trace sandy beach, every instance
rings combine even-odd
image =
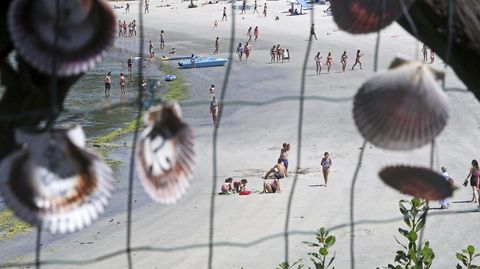
[[[352,119],[352,98],[363,83],[374,74],[375,34],[354,36],[337,29],[332,17],[324,15],[325,5],[314,5],[314,10],[306,10],[307,15],[289,16],[286,1],[258,1],[259,14],[253,14],[253,9],[242,15],[235,9],[235,27],[232,33],[232,17],[229,4],[225,2],[203,5],[197,1],[198,8],[187,9],[189,2],[150,0],[150,14],[144,15],[144,48],[148,54],[148,40],[153,40],[155,55],[160,56],[160,31],[164,29],[166,50],[176,47],[177,54],[213,55],[215,37],[220,37],[220,57],[228,58],[230,37],[235,34],[233,50],[248,39],[246,35],[248,27],[260,26],[260,38],[251,43],[252,51],[249,61],[240,61],[234,54],[218,136],[218,174],[214,188],[217,193],[226,177],[249,179],[247,188],[255,192],[247,196],[215,196],[213,268],[225,269],[236,268],[274,268],[284,260],[284,231],[288,200],[294,179],[297,178],[289,222],[289,262],[302,258],[311,267],[306,253],[314,251],[301,241],[313,241],[316,230],[321,227],[331,228],[338,241],[333,248],[336,253],[335,268],[350,268],[349,204],[351,184],[363,141]],[[220,67],[180,70],[188,85],[188,98],[182,105],[184,118],[194,130],[197,166],[194,179],[185,196],[176,205],[164,206],[152,202],[136,179],[134,186],[132,248],[141,248],[133,252],[133,268],[207,268],[210,208],[213,179],[212,147],[213,127],[208,106],[210,85],[214,83],[219,97],[227,67]],[[459,188],[451,199],[450,209],[438,210],[438,201],[432,201],[425,235],[436,255],[432,268],[453,268],[457,262],[454,254],[471,243],[480,248],[478,228],[479,213],[475,204],[467,202],[471,199],[471,188],[460,186],[467,175],[471,160],[477,158],[480,145],[480,105],[470,92],[448,91],[451,106],[449,122],[435,142],[433,169],[440,171],[440,166],[446,166]],[[405,164],[429,167],[431,145],[407,152],[392,152],[366,144],[355,191],[355,220],[360,221],[355,230],[355,254],[356,268],[374,268],[392,263],[397,249],[398,228],[404,226],[398,207],[398,200],[408,198],[385,185],[378,177],[379,170],[388,165]],[[63,235],[43,234],[42,260],[57,261],[42,268],[128,268],[125,253],[93,262],[97,257],[125,249],[128,172],[132,135],[128,134],[114,143],[127,143],[127,148],[114,149],[109,157],[123,160],[123,165],[116,173],[116,190],[104,214],[91,226],[73,234]],[[384,72],[397,53],[414,59],[422,46],[396,23],[381,32],[378,72]],[[261,194],[264,174],[276,163],[283,142],[291,143],[289,177],[281,182],[283,191],[278,194]],[[0,263],[33,261],[35,234],[34,230],[13,240],[0,242]],[[311,20],[310,12],[314,12],[315,29],[318,40],[313,40],[309,54],[305,79],[305,99],[299,148],[299,97],[302,80],[302,67],[306,56]],[[278,43],[290,51],[291,59],[282,63],[270,63],[269,49]],[[314,55],[321,51],[323,64],[328,53],[332,51],[334,64],[329,74],[324,67],[320,76],[315,75]],[[333,161],[328,188],[318,186],[323,183],[320,161],[327,150]],[[138,20],[138,2],[129,2],[131,13],[126,15],[123,9],[114,9],[118,20]],[[138,49],[138,38],[116,38],[115,47]],[[447,88],[466,89],[462,83],[449,68],[446,82]],[[351,70],[357,48],[363,52],[363,69]],[[347,72],[341,72],[340,56],[345,49],[348,55]],[[290,100],[260,105],[255,104],[283,97]],[[443,69],[443,61],[437,56],[433,68]],[[223,6],[227,6],[228,22],[221,21]],[[267,18],[261,14],[265,2],[268,6]],[[86,264],[59,262],[68,261],[90,261]],[[234,102],[239,100],[252,102],[252,106]],[[190,105],[195,101],[205,101],[205,105]],[[123,5],[127,2],[112,2],[111,5]],[[159,65],[158,61],[149,62],[149,66]],[[300,162],[299,174],[294,172]],[[213,28],[216,19],[219,27]],[[118,91],[117,84],[111,89]]]

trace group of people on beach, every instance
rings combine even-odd
[[[320,76],[322,69],[322,58],[323,58],[320,52],[319,52],[315,55],[314,59],[316,66],[316,74]],[[363,55],[360,50],[357,50],[356,55],[355,62],[350,70],[354,70],[355,66],[359,63],[360,69],[363,69],[362,66],[361,58]],[[331,68],[334,63],[332,54],[330,51],[327,56],[325,64],[327,68],[327,72],[330,73]],[[344,51],[341,56],[340,58],[340,62],[342,66],[342,72],[346,72],[345,71],[347,64],[348,57],[346,51]]]
[[[272,49],[270,50],[271,62],[271,63],[280,62],[284,62],[285,58],[285,51],[286,53],[287,49],[281,47],[280,44],[276,44],[278,45],[273,45]]]
[[[118,20],[118,37],[131,37],[136,36],[137,32],[136,31],[136,21],[134,20],[130,22],[127,25],[126,21],[124,21]]]

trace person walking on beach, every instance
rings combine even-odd
[[[216,37],[215,43],[214,47],[215,45],[215,49],[213,53],[214,55],[219,54],[219,37]]]
[[[267,17],[267,3],[264,3],[264,7],[263,11],[264,17]]]
[[[317,37],[315,31],[314,24],[312,23],[310,31],[310,41],[313,35],[314,36],[316,41],[317,39]]]
[[[263,191],[260,193],[277,193],[281,192],[280,184],[279,180],[285,177],[285,166],[284,166],[282,161],[278,160],[277,164],[270,169],[266,174],[264,177]],[[270,182],[267,181],[269,174],[273,174],[274,178],[274,180]]]
[[[250,42],[252,38],[252,27],[250,26],[247,31],[247,35],[249,38],[247,42]]]
[[[447,171],[446,167],[441,167],[442,172],[442,176],[444,177],[446,181],[452,184],[453,184],[453,180],[450,175]],[[449,204],[448,199],[446,198],[439,200],[439,202],[442,210],[448,208]]]
[[[469,180],[470,185],[472,188],[472,198],[471,202],[477,203],[477,194],[478,178],[479,166],[478,161],[474,159],[471,163],[471,167],[470,168],[469,173],[466,178],[464,184],[466,188]]]
[[[357,62],[360,66],[360,69],[364,69],[362,68],[362,64],[360,60],[363,55],[364,54],[359,51],[361,50],[357,50],[356,57],[354,65],[353,65],[351,70],[354,70],[354,68],[357,64]]]
[[[330,168],[332,164],[332,161],[330,157],[328,152],[326,152],[325,151],[324,156],[321,161],[322,171],[323,173],[324,183],[325,181],[324,186],[327,187],[329,172],[330,174]]]
[[[150,13],[149,12],[149,0],[145,0],[145,7],[144,14]]]
[[[246,14],[246,0],[243,0],[242,7],[241,15],[242,14]]]
[[[428,45],[427,47],[424,43],[422,50],[420,51],[423,52],[423,59],[424,63],[427,63],[428,53]]]
[[[120,82],[121,96],[124,96],[125,94],[125,89],[126,79],[123,73],[120,73]]]
[[[210,105],[210,112],[212,115],[212,120],[214,125],[218,124],[217,123],[218,111],[218,103],[215,96],[213,96]]]
[[[320,52],[318,52],[316,56],[315,55],[314,60],[316,64],[316,74],[319,75],[321,74],[322,66],[321,61],[322,57]]]
[[[276,45],[273,45],[272,49],[270,51],[271,59],[271,63],[274,63],[276,58]]]
[[[255,0],[254,3],[254,7],[253,14],[258,13],[259,13],[257,7],[258,7],[257,2],[257,0]]]
[[[111,82],[112,84],[111,77],[111,72],[108,72],[104,79],[105,85],[105,95],[106,95],[110,94]]]
[[[129,81],[133,81],[132,78],[132,72],[133,60],[131,56],[130,56],[128,60],[127,61],[127,69],[128,73]]]
[[[152,58],[153,53],[153,49],[154,47],[152,42],[150,39],[149,44],[149,50],[150,58]]]
[[[288,143],[283,143],[282,146],[278,160],[278,161],[282,161],[283,164],[285,168],[285,177],[288,177],[288,165],[289,165],[288,161],[288,157],[290,150],[290,144]]]
[[[223,9],[222,22],[223,20],[227,21],[226,7],[224,7]]]
[[[161,30],[160,37],[160,49],[165,49],[164,33],[164,30]]]
[[[348,57],[346,52],[345,50],[341,56],[341,60],[340,61],[342,65],[342,72],[345,72],[346,67],[347,63],[347,61]]]
[[[254,40],[256,41],[258,39],[259,35],[259,30],[257,25],[254,30],[254,34],[255,38]]]
[[[130,13],[130,7],[129,3],[126,3],[125,13]]]
[[[330,72],[330,70],[333,63],[333,58],[330,51],[327,56],[326,64],[327,66],[327,70],[329,74]]]
[[[244,50],[242,43],[240,42],[237,48],[236,52],[239,56],[239,60],[242,61]]]
[[[250,47],[249,42],[246,42],[244,48],[245,58],[246,56],[245,60],[247,61],[249,57],[251,50],[251,45]]]

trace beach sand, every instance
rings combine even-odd
[[[262,195],[257,193],[246,196],[215,196],[213,268],[274,268],[284,260],[284,231],[288,200],[298,163],[301,167],[292,201],[289,223],[289,262],[302,258],[309,262],[306,254],[317,250],[307,247],[301,241],[313,241],[315,231],[321,227],[337,227],[332,232],[338,240],[332,249],[336,252],[335,268],[350,268],[350,244],[349,218],[350,188],[363,140],[353,123],[351,99],[338,102],[305,99],[302,125],[301,156],[298,160],[299,95],[311,21],[310,15],[287,17],[285,1],[268,1],[268,18],[251,12],[242,16],[235,10],[235,49],[239,42],[245,42],[248,26],[260,26],[260,39],[253,43],[250,60],[240,62],[235,54],[224,100],[265,101],[279,97],[296,96],[290,100],[260,106],[226,105],[218,132],[218,175],[215,186],[216,193],[226,177],[248,178],[248,189],[261,192],[264,174],[277,160],[281,144],[287,142],[291,144],[289,178],[281,181],[283,193]],[[183,106],[184,118],[194,129],[197,157],[197,167],[192,185],[176,205],[164,206],[151,202],[136,179],[135,181],[132,238],[132,247],[152,246],[154,251],[143,249],[133,252],[134,268],[207,268],[208,257],[209,222],[213,180],[212,147],[213,127],[207,104],[202,106]],[[391,152],[366,144],[355,191],[355,220],[366,222],[357,224],[355,234],[355,254],[356,268],[373,268],[393,262],[398,245],[393,236],[400,238],[396,228],[404,226],[398,207],[398,200],[410,198],[387,187],[378,177],[378,171],[386,165],[407,164],[429,167],[430,163],[430,145],[408,152]],[[354,36],[338,30],[331,17],[322,15],[326,6],[315,5],[315,23],[318,40],[312,41],[305,78],[305,95],[310,97],[351,98],[363,82],[374,74],[373,65],[376,34]],[[164,30],[167,50],[175,46],[178,54],[196,53],[207,57],[213,52],[215,36],[220,36],[220,57],[227,57],[231,32],[231,13],[228,22],[221,21],[224,2],[187,9],[189,3],[151,0],[150,13],[144,16],[145,34],[145,51],[148,52],[148,40],[153,40],[158,57],[160,30]],[[96,258],[125,248],[126,199],[129,150],[119,149],[112,153],[113,157],[126,161],[118,176],[117,190],[103,216],[90,227],[70,235],[44,235],[43,260],[91,260],[84,268],[127,268],[127,257],[123,254],[93,263]],[[471,93],[447,92],[451,102],[450,121],[436,141],[434,169],[446,166],[457,184],[461,184],[468,171],[471,159],[478,158],[480,114],[478,102]],[[436,255],[433,268],[453,268],[456,263],[455,253],[469,244],[478,244],[478,213],[474,204],[461,202],[471,199],[471,189],[462,187],[455,193],[449,210],[432,210],[426,226],[425,238],[430,241]],[[382,31],[379,55],[379,72],[384,71],[397,53],[413,58],[421,46],[399,26],[395,24]],[[192,70],[180,70],[188,83],[190,99],[209,101],[209,84],[215,84],[219,97],[227,67],[217,67]],[[0,243],[5,261],[14,261],[14,250],[22,249],[17,258],[24,262],[33,259],[33,232],[14,241]],[[363,69],[341,73],[340,56],[345,49],[349,57],[347,69],[353,64],[357,48],[364,52]],[[329,75],[324,67],[322,76],[316,76],[313,58],[318,50],[322,53],[324,62],[329,51],[333,53],[334,65]],[[278,43],[290,50],[291,58],[289,62],[270,64],[269,48]],[[328,188],[317,186],[323,183],[320,161],[325,151],[329,152],[333,161]],[[116,8],[117,20],[138,20],[138,4],[131,1],[131,14]],[[449,69],[447,77],[447,87],[466,88]],[[79,268],[83,266],[72,264],[57,264],[47,268]],[[437,57],[434,67],[443,69],[442,61]],[[130,42],[124,39],[114,42],[119,47]],[[450,213],[468,210],[472,212],[443,215],[433,215],[439,213]],[[438,202],[432,200],[431,208],[439,208]],[[131,135],[119,139],[131,143]],[[264,1],[259,1],[259,11],[262,12]],[[218,20],[218,28],[213,29],[214,19]],[[171,7],[157,7],[169,3]]]

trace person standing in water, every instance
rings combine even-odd
[[[222,22],[223,20],[227,21],[226,7],[224,7],[223,9]]]
[[[321,74],[322,67],[321,62],[322,57],[319,51],[316,56],[314,58],[316,65],[316,74],[319,75]]]
[[[323,173],[324,183],[325,181],[324,186],[327,187],[329,172],[330,174],[330,168],[332,164],[332,161],[330,157],[328,152],[326,152],[325,151],[324,156],[321,161],[322,171]]]
[[[333,58],[331,54],[331,52],[329,52],[327,56],[326,64],[327,66],[327,70],[329,74],[331,67],[333,63]]]
[[[164,30],[161,30],[160,37],[160,49],[165,49],[164,33]]]
[[[126,79],[123,73],[120,73],[120,82],[121,96],[124,96],[125,94],[125,89]]]
[[[151,59],[153,54],[153,49],[154,47],[152,42],[150,39],[149,44],[149,53]]]
[[[347,63],[347,61],[348,57],[346,52],[345,50],[341,56],[341,61],[340,61],[342,65],[342,72],[345,72],[346,67]]]
[[[212,120],[214,125],[218,124],[217,123],[218,111],[218,103],[215,96],[213,96],[210,105],[210,112],[212,115]]]
[[[288,143],[283,143],[278,160],[280,162],[281,160],[285,168],[285,177],[288,177],[288,168],[289,164],[288,161],[288,157],[290,150],[290,144]]]
[[[360,69],[363,69],[362,66],[361,60],[360,60],[363,55],[364,54],[359,51],[361,50],[357,50],[356,57],[354,65],[353,65],[351,70],[354,70],[354,68],[357,64],[357,62],[360,66]]]
[[[127,66],[129,81],[133,81],[132,76],[132,71],[133,61],[132,57],[128,57],[130,58],[127,61]]]
[[[256,41],[258,39],[259,35],[259,30],[257,25],[254,30],[254,34],[255,38],[254,40]]]
[[[219,37],[216,37],[215,43],[214,47],[215,45],[215,49],[213,53],[214,55],[219,54]]]
[[[476,159],[472,160],[470,169],[468,174],[465,180],[464,186],[466,187],[468,184],[469,182],[472,189],[472,198],[471,202],[477,203],[477,192],[478,178],[479,166],[479,165]]]
[[[111,82],[112,82],[111,79],[111,72],[108,72],[104,79],[105,85],[105,95],[106,95],[110,94]]]

